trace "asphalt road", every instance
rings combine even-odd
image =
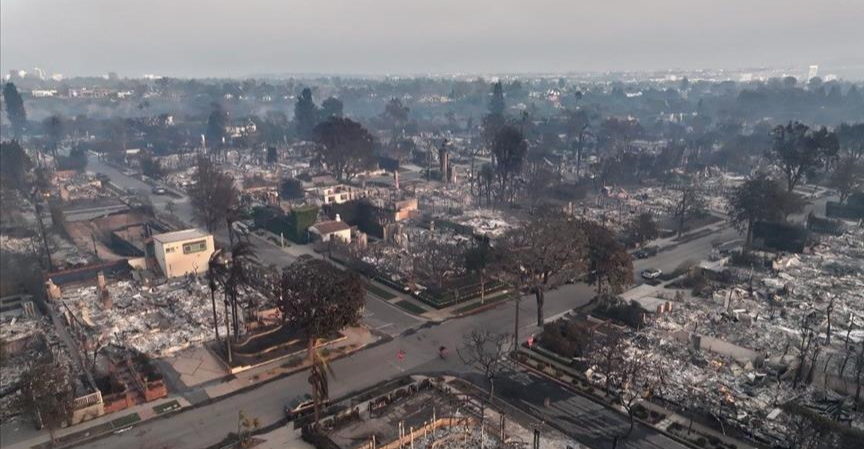
[[[472,372],[454,354],[442,360],[438,355],[438,347],[457,348],[462,335],[474,329],[483,328],[501,332],[512,332],[515,307],[510,301],[484,313],[408,331],[394,340],[332,363],[334,374],[331,384],[331,396],[336,397],[406,373],[468,373]],[[282,418],[284,404],[297,395],[307,392],[306,374],[301,372],[209,405],[186,411],[166,420],[151,421],[138,425],[131,431],[87,444],[93,448],[187,448],[206,447],[223,439],[229,430],[236,428],[238,411],[242,410],[250,416],[258,417],[265,426]],[[596,421],[608,423],[607,434],[619,426],[624,418],[614,412],[599,406],[587,399],[573,394],[547,380],[534,378],[526,391],[538,392],[550,390],[553,397],[552,408],[541,412],[568,425],[566,419],[588,423]],[[547,313],[551,315],[565,311],[590,299],[593,295],[588,287],[583,285],[571,285],[547,295]],[[675,443],[650,429],[641,429],[629,440],[632,448],[677,447]],[[521,336],[536,331],[534,302],[526,299],[521,302],[520,330]],[[526,401],[542,409],[542,396],[518,396],[506,399],[519,403]],[[400,360],[396,355],[401,351],[406,355]],[[603,433],[592,438],[602,441]]]
[[[374,300],[367,306],[376,327],[386,330],[390,322],[399,329],[394,340],[365,350],[332,363],[331,396],[337,397],[406,373],[471,373],[470,369],[459,360],[455,353],[443,360],[438,355],[438,347],[457,348],[462,336],[474,329],[488,329],[498,332],[513,332],[516,302],[507,302],[483,313],[435,324],[428,323],[418,327],[412,318],[382,301]],[[236,429],[238,411],[243,410],[247,415],[259,418],[264,427],[282,418],[284,404],[293,397],[308,391],[307,374],[301,372],[211,404],[185,411],[168,419],[153,420],[137,425],[130,431],[89,443],[86,447],[144,449],[203,448],[221,441],[231,429]],[[521,373],[500,381],[501,392],[508,400],[534,409],[565,428],[571,428],[594,447],[612,447],[605,442],[626,422],[626,418],[581,396],[576,395],[547,380]],[[637,263],[637,267],[648,266],[672,270],[684,260],[704,258],[717,234],[713,234],[681,245],[674,249]],[[564,286],[547,294],[545,315],[550,317],[585,303],[594,296],[593,290],[583,283]],[[681,446],[652,429],[639,427],[623,447],[642,448],[677,448]],[[536,307],[533,298],[524,298],[520,303],[519,333],[522,339],[539,330],[536,325]],[[135,188],[136,180],[131,180],[107,166],[91,163],[90,170],[106,172],[116,184]],[[544,397],[551,397],[550,408],[543,405]],[[734,237],[734,232],[725,231],[720,236]],[[165,203],[154,199],[154,206],[163,207]],[[282,261],[287,255],[276,247]],[[396,355],[401,351],[406,355],[400,360]]]
[[[517,408],[540,418],[546,423],[583,444],[598,449],[611,448],[613,439],[627,434],[629,427],[629,419],[622,414],[612,413],[604,406],[583,397],[543,377],[530,373],[519,372],[500,380],[496,384],[498,395]],[[648,427],[636,423],[632,433],[626,440],[622,439],[617,448],[683,449],[687,448]],[[547,397],[549,401],[546,406]]]
[[[634,260],[634,275],[636,282],[641,282],[640,273],[644,270],[650,268],[660,269],[665,273],[671,273],[684,264],[691,265],[707,258],[711,251],[713,242],[724,243],[742,238],[734,228],[729,227],[720,231],[686,243],[681,244],[671,249],[660,252],[656,256],[646,259],[640,259]]]

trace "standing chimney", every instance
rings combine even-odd
[[[100,302],[103,310],[110,310],[113,306],[113,301],[107,288],[104,274],[101,270],[97,275],[97,282],[100,298]]]
[[[449,156],[447,148],[447,140],[444,140],[439,150],[439,169],[441,173],[441,178],[443,183],[447,184],[450,180],[449,171]]]

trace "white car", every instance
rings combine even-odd
[[[650,268],[646,269],[641,272],[641,277],[644,279],[648,280],[655,279],[659,278],[662,274],[662,270]]]

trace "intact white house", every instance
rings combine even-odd
[[[351,243],[351,227],[342,221],[337,213],[336,220],[320,222],[310,227],[308,231],[310,235],[310,240],[315,241],[328,242],[332,239],[339,239],[346,243]]]
[[[155,256],[160,268],[167,278],[172,278],[186,275],[192,273],[198,274],[206,272],[209,267],[209,260],[214,251],[214,241],[212,235],[197,229],[191,229],[160,234],[153,236]]]

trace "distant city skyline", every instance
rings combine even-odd
[[[727,0],[722,2],[683,0],[657,0],[652,2],[545,0],[530,2],[363,0],[224,0],[125,0],[120,2],[105,0],[3,0],[0,6],[0,68],[5,76],[9,70],[40,68],[67,76],[100,75],[112,72],[135,78],[149,73],[177,77],[241,77],[259,74],[410,75],[471,73],[645,72],[672,69],[741,69],[749,67],[795,67],[806,73],[809,65],[819,65],[821,75],[835,74],[846,79],[864,79],[863,28],[864,2],[856,0],[825,0],[815,3],[803,0]]]

